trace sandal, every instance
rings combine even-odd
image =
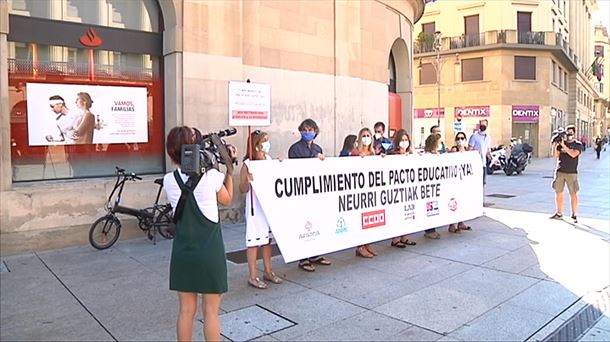
[[[400,241],[396,241],[392,240],[391,242],[391,246],[393,247],[402,248],[406,248],[406,244],[399,240]]]
[[[257,277],[253,279],[248,279],[248,284],[253,287],[259,289],[265,289],[267,288],[267,284],[258,277]]]
[[[267,281],[269,281],[275,284],[280,284],[283,282],[282,278],[278,277],[274,272],[271,272],[270,276],[265,273],[263,275],[263,279]]]
[[[431,239],[440,239],[440,234],[437,232],[429,232],[424,234],[425,237]]]
[[[321,265],[323,265],[327,266],[332,264],[333,263],[329,260],[324,258],[325,257],[320,256],[319,257],[311,258],[309,260],[314,263]]]
[[[364,245],[364,247],[370,254],[374,256],[378,256],[378,253],[377,252],[373,250],[371,246],[367,244],[368,245]]]
[[[411,241],[408,239],[402,240],[401,238],[401,242],[406,246],[412,246],[416,245],[416,242],[415,241]]]
[[[458,229],[463,230],[472,230],[470,226],[467,225],[462,222],[459,222],[457,226]]]
[[[298,267],[308,272],[314,272],[315,270],[315,266],[311,264],[311,263],[309,260],[299,261]]]
[[[364,247],[366,246],[358,246],[355,252],[356,256],[359,256],[365,258],[373,258],[374,256],[368,252],[368,250]]]
[[[460,229],[455,226],[457,225],[453,224],[450,224],[448,228],[448,231],[452,233],[460,233]]]

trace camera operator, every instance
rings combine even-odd
[[[566,127],[566,134],[564,139],[556,135],[553,139],[552,146],[554,158],[558,160],[553,181],[552,186],[555,191],[556,209],[555,213],[549,218],[554,219],[561,219],[564,200],[563,193],[565,184],[567,184],[570,196],[572,215],[571,217],[576,224],[577,222],[577,210],[579,185],[577,175],[577,171],[579,156],[583,149],[583,144],[574,138],[576,129],[574,125],[570,125]]]
[[[171,206],[175,209],[184,190],[186,199],[181,215],[178,219],[172,248],[169,285],[171,290],[177,291],[179,302],[179,312],[177,320],[177,337],[179,341],[192,340],[192,330],[197,308],[198,294],[202,294],[202,307],[204,319],[204,334],[207,341],[220,341],[220,329],[219,312],[222,294],[228,290],[226,260],[224,246],[219,219],[218,203],[227,206],[232,202],[233,188],[232,178],[233,164],[226,162],[227,170],[225,175],[213,168],[202,174],[198,181],[191,189],[186,186],[189,176],[181,171],[180,167],[182,159],[182,145],[196,143],[201,134],[193,128],[182,126],[172,128],[167,137],[166,147],[168,155],[177,166],[175,171],[165,175],[163,186]]]

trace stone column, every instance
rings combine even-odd
[[[5,1],[0,1],[0,76],[0,104],[0,138],[0,192],[6,191],[11,189],[12,181],[12,169],[10,145],[10,116],[8,84],[8,55],[8,46],[7,39],[9,28],[8,3]]]

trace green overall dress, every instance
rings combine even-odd
[[[192,190],[186,199],[182,215],[177,224],[175,237],[173,242],[170,266],[170,290],[199,293],[223,293],[228,291],[226,258],[220,223],[215,223],[206,218],[200,210]],[[182,192],[189,191],[176,170],[174,176]]]

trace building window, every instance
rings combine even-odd
[[[12,177],[13,182],[110,176],[115,173],[115,165],[140,174],[157,174],[165,171],[163,82],[162,22],[158,5],[149,0],[131,1],[101,0],[92,1],[57,0],[45,2],[47,6],[32,1],[14,2],[9,20],[13,28],[36,27],[30,30],[14,29],[8,34],[8,72]],[[94,45],[95,39],[102,38],[94,50],[78,38],[85,37]],[[77,32],[72,40],[60,39],[63,32]],[[129,39],[117,38],[111,35],[121,29]]]
[[[461,59],[462,71],[462,82],[471,81],[476,81],[483,80],[483,58],[474,58],[470,59]]]
[[[599,45],[595,45],[595,56],[604,57],[604,50],[603,46]]]
[[[120,1],[114,0],[63,0],[43,1],[47,4],[42,4],[42,1],[20,0],[12,0],[11,14],[55,20],[75,22],[85,24],[128,29],[150,32],[159,32],[159,10],[157,6],[153,1],[143,0]]]
[[[514,56],[514,78],[518,80],[536,80],[536,58],[527,56]]]
[[[464,25],[465,45],[466,47],[475,46],[479,46],[481,43],[479,28],[479,15],[468,16],[464,17]]]
[[[437,83],[436,82],[436,72],[434,66],[430,63],[425,63],[427,64],[422,64],[420,71],[419,69],[420,75],[420,85],[433,84]]]
[[[552,82],[553,84],[557,84],[557,66],[555,62],[553,60],[552,63]]]
[[[424,33],[433,35],[436,30],[435,27],[435,22],[431,22],[429,23],[423,23],[422,26],[422,30]]]
[[[567,72],[564,72],[563,76],[564,80],[563,85],[564,83],[564,86],[563,90],[567,90],[568,88],[568,81]]]

